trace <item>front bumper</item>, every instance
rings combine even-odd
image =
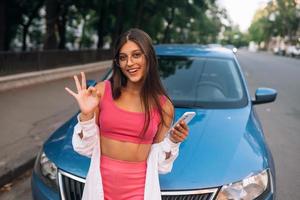
[[[31,180],[32,192],[32,194],[33,200],[61,200],[60,195],[58,190],[55,190],[50,188],[42,182],[40,178],[33,172]],[[269,191],[269,192],[262,196],[255,199],[256,200],[275,200],[275,194],[273,188]],[[162,191],[163,199],[166,199],[165,194],[167,197],[170,192]],[[183,194],[178,194],[178,192],[172,191],[171,193],[177,193],[177,195],[182,195]],[[174,194],[171,196],[178,198],[176,196],[173,196]],[[170,200],[171,199],[173,198],[169,196]]]

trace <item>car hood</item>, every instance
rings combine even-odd
[[[268,167],[268,163],[267,152],[264,139],[258,122],[250,106],[240,109],[217,109],[205,110],[185,109],[177,108],[175,114],[175,120],[179,118],[185,111],[196,111],[196,115],[189,125],[190,132],[188,137],[180,146],[180,152],[178,157],[175,161],[171,173],[164,175],[160,175],[161,190],[196,189],[214,187],[229,183],[238,181],[254,173],[256,173]],[[88,170],[90,159],[74,152],[71,142],[72,139],[73,127],[76,122],[76,118],[74,117],[50,137],[43,147],[46,154],[60,169],[81,177],[85,177]]]
[[[190,133],[187,139],[181,144],[179,156],[175,161],[173,167],[172,172],[166,175],[160,175],[161,190],[194,189],[214,187],[238,181],[254,173],[258,173],[268,166],[267,152],[263,135],[260,129],[260,125],[250,107],[240,109],[212,110],[198,110],[196,116],[189,125]],[[176,113],[176,118],[180,117],[186,110],[182,109],[178,109]]]

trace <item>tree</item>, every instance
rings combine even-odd
[[[69,8],[72,4],[72,0],[45,0],[46,12],[46,33],[44,45],[44,49],[63,49],[65,48],[66,38],[66,29],[67,19]]]
[[[300,8],[296,6],[296,1],[294,0],[277,0],[278,11],[277,24],[280,24],[280,35],[283,36],[288,36],[289,41],[291,41],[295,38],[292,37],[295,36],[300,27]]]
[[[29,29],[29,28],[32,24],[33,20],[38,17],[39,17],[39,11],[43,5],[44,4],[44,0],[29,0],[25,1],[21,1],[20,3],[20,6],[22,10],[22,21],[20,25],[21,25],[22,29],[22,51],[26,51],[27,49],[27,44],[26,42]]]
[[[2,35],[0,40],[4,40],[2,44],[2,45],[1,49],[6,51],[9,50],[13,39],[16,37],[18,26],[21,24],[22,20],[22,9],[18,1],[1,1],[3,8],[4,12],[0,14],[1,19],[2,23],[1,24],[3,31],[4,32],[0,33]]]
[[[0,46],[1,50],[8,50],[14,46],[13,40],[17,38],[22,44],[22,50],[25,51],[27,50],[27,37],[29,33],[30,28],[34,22],[36,20],[40,18],[39,13],[40,10],[43,5],[44,0],[14,0],[10,1],[1,1],[0,9],[4,10],[0,12],[1,28],[2,29],[0,39],[4,40]]]
[[[295,37],[299,31],[300,15],[300,9],[296,5],[296,1],[292,0],[277,0],[275,1],[271,1],[267,4],[265,8],[258,10],[256,13],[249,29],[250,38],[254,41],[259,43],[264,41],[267,45],[272,37],[275,36],[287,37],[290,42],[296,39]]]
[[[44,38],[43,49],[65,49],[67,44],[69,48],[89,48],[95,45],[97,39],[97,48],[103,48],[104,44],[108,43],[112,44],[121,33],[130,28],[136,27],[145,30],[153,39],[154,43],[206,43],[215,42],[221,29],[224,25],[221,19],[226,17],[226,12],[218,7],[214,0],[176,0],[172,1],[164,0],[134,0],[130,1],[120,0],[92,0],[88,1],[76,0],[12,0],[1,4],[10,10],[0,14],[0,22],[6,25],[1,28],[4,30],[0,37],[0,45],[8,47],[15,38],[22,38],[23,50],[27,50],[27,40],[35,45],[39,45],[41,38]],[[40,12],[45,10],[46,31],[40,31],[41,23],[44,19]]]
[[[58,10],[58,4],[59,4],[57,0],[47,0],[45,1],[46,11],[46,34],[45,38],[44,49],[56,49],[58,46],[57,29],[57,20],[59,11]]]

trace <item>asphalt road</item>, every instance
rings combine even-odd
[[[276,170],[277,194],[278,200],[300,200],[300,195],[299,191],[300,187],[300,104],[300,99],[300,59],[295,59],[286,57],[276,56],[269,53],[251,53],[244,51],[240,51],[238,54],[238,59],[246,76],[253,98],[256,87],[268,87],[276,89],[278,92],[277,100],[273,103],[261,105],[257,105],[256,107],[264,128],[265,135],[272,152],[275,162]]]
[[[276,89],[278,92],[277,100],[273,103],[255,106],[259,115],[263,125],[267,142],[270,147],[274,157],[276,167],[277,185],[277,200],[300,200],[300,195],[299,191],[300,185],[300,108],[299,104],[300,100],[300,91],[298,87],[300,86],[300,60],[296,59],[276,56],[268,53],[252,53],[242,50],[237,53],[238,58],[246,77],[253,98],[256,87],[268,87]],[[49,111],[49,116],[59,113],[59,109],[63,110],[67,108],[74,111],[76,107],[65,93],[59,90],[66,84],[71,84],[70,80],[63,80],[57,82],[37,87],[46,87],[47,91],[40,88],[39,92],[43,92],[48,95],[61,95],[56,97],[57,105],[56,107],[54,100],[45,100],[45,104],[51,103],[52,107],[45,106]],[[11,185],[3,189],[0,193],[0,199],[26,199],[30,200],[30,186],[29,181],[30,173],[28,173]],[[22,116],[22,111],[16,112],[16,116]],[[67,105],[61,105],[61,102],[67,102]],[[34,95],[30,91],[28,95]],[[54,108],[58,109],[55,113]]]

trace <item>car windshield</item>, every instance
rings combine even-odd
[[[233,59],[217,58],[182,57],[166,56],[158,56],[159,66],[159,71],[162,82],[166,90],[176,107],[189,107],[212,108],[236,108],[243,107],[248,104],[244,87],[242,83],[240,73],[235,61]]]

